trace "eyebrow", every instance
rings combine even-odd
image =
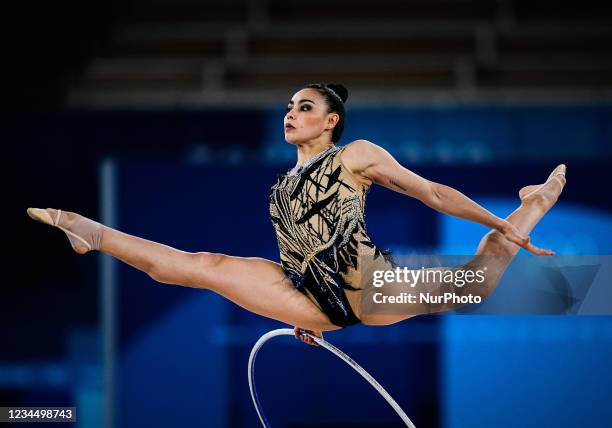
[[[300,104],[301,104],[305,102],[310,102],[314,104],[317,104],[313,101],[308,99],[303,99],[298,102]],[[292,104],[294,103],[291,99],[288,104]]]

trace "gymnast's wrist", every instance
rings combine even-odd
[[[496,223],[494,227],[496,229],[504,234],[511,229],[512,229],[512,224],[510,223],[506,220],[498,217],[495,223]]]

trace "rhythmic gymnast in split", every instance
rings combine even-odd
[[[297,163],[293,169],[279,176],[270,193],[270,216],[276,231],[280,253],[280,263],[257,257],[241,257],[209,252],[186,252],[119,231],[75,213],[52,209],[29,208],[27,212],[33,219],[59,228],[66,233],[74,250],[81,255],[92,250],[102,251],[144,272],[160,283],[208,289],[224,296],[247,310],[294,326],[295,337],[316,346],[315,342],[303,333],[322,337],[322,332],[340,329],[358,323],[369,325],[389,325],[420,314],[456,309],[457,305],[452,303],[417,305],[398,314],[362,313],[362,297],[361,275],[373,261],[392,268],[391,255],[375,246],[367,235],[364,214],[366,195],[373,183],[417,199],[439,212],[482,224],[492,229],[480,241],[471,266],[478,267],[479,260],[485,260],[488,273],[482,294],[484,298],[493,291],[510,262],[521,247],[536,255],[554,255],[552,251],[538,248],[531,243],[528,234],[557,201],[565,184],[565,164],[558,165],[543,184],[527,186],[519,190],[520,206],[505,219],[499,218],[453,188],[425,179],[401,165],[384,149],[366,140],[357,140],[343,146],[336,146],[343,131],[348,90],[340,84],[309,84],[294,94],[288,104],[284,119],[285,141],[297,148]]]

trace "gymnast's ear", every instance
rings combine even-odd
[[[332,112],[327,114],[327,125],[330,127],[325,129],[327,129],[332,130],[338,123],[340,119],[340,117],[337,112]]]

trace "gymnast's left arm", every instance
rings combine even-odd
[[[390,154],[383,148],[366,140],[357,140],[347,145],[343,154],[342,161],[358,179],[364,183],[376,183],[397,192],[416,198],[428,206],[440,212],[450,215],[479,223],[502,232],[506,238],[520,246],[526,246],[529,242],[529,237],[523,236],[517,228],[507,221],[496,216],[454,188],[428,180],[405,168]]]

